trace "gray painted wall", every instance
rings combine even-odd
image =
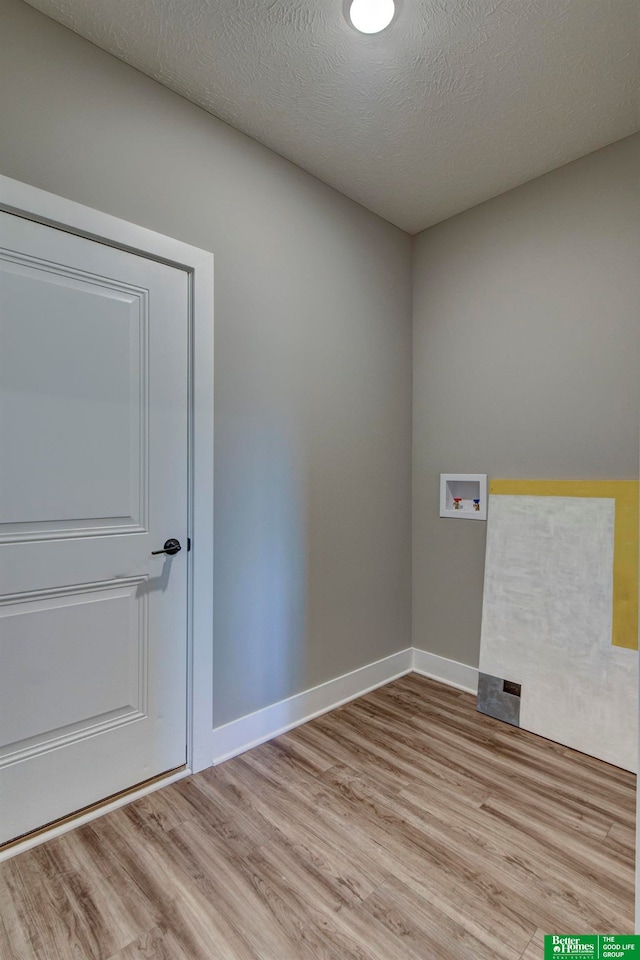
[[[415,646],[474,666],[478,664],[486,525],[481,522],[438,518],[438,480],[440,472],[478,472],[504,478],[634,479],[638,474],[640,397],[640,136],[634,136],[572,163],[426,231],[414,239],[414,313],[413,634]]]
[[[216,536],[214,720],[223,723],[410,645],[410,461],[411,341],[409,237],[287,162],[17,0],[0,0],[0,172],[209,250],[216,256]]]
[[[216,539],[215,722],[220,724],[409,645],[410,569],[411,275],[409,237],[277,156],[17,0],[0,0],[0,172],[213,251],[216,257]],[[637,268],[640,138],[636,135],[425,231],[414,242],[414,645],[475,666],[478,659],[485,524],[438,519],[438,474],[446,470],[516,477],[636,477],[638,459],[640,273]]]

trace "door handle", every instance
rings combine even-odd
[[[182,548],[180,543],[177,539],[171,538],[165,541],[163,549],[155,551],[152,551],[152,555],[157,555],[164,554],[172,556],[178,553]]]

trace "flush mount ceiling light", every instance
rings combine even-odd
[[[352,0],[349,9],[349,17],[352,24],[358,31],[367,34],[377,33],[385,29],[391,22],[394,16],[395,10],[394,0]]]

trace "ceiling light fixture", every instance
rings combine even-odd
[[[394,0],[352,0],[349,10],[349,15],[352,25],[359,31],[366,34],[374,34],[383,30],[392,22],[395,12],[395,5]]]

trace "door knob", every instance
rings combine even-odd
[[[178,553],[182,548],[180,543],[177,539],[171,538],[165,541],[163,549],[155,551],[152,551],[152,555],[157,555],[164,554],[172,556]]]

